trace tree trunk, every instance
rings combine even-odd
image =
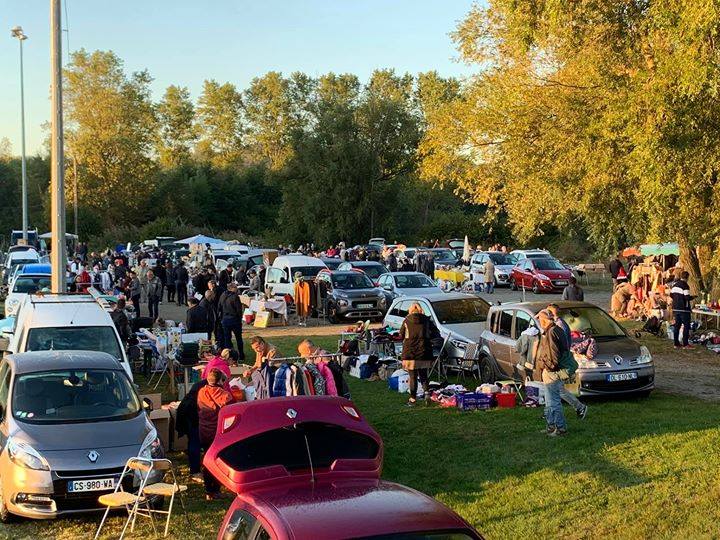
[[[680,261],[683,267],[690,275],[688,282],[690,286],[692,294],[697,295],[707,291],[701,268],[700,260],[698,254],[698,250],[699,249],[682,244],[680,246]]]

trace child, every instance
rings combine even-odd
[[[232,394],[224,389],[225,375],[220,369],[212,368],[207,375],[207,384],[198,391],[197,403],[198,407],[199,429],[200,444],[203,449],[207,450],[213,442],[217,428],[219,411],[224,406],[234,402]],[[206,500],[214,500],[220,498],[220,486],[216,479],[203,467],[203,477],[206,493]]]

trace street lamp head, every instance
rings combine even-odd
[[[17,38],[22,41],[27,39],[28,37],[29,36],[25,35],[21,26],[16,26],[11,29],[11,36]]]

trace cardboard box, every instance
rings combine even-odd
[[[171,416],[169,411],[165,409],[160,408],[150,412],[149,417],[156,429],[159,437],[166,451],[171,448],[170,430]]]
[[[162,395],[159,393],[155,393],[151,394],[145,394],[139,396],[141,401],[145,398],[149,399],[153,406],[153,410],[157,410],[162,408]]]
[[[170,427],[169,425],[170,433],[169,437],[170,439],[170,445],[168,449],[177,452],[185,451],[187,449],[188,441],[187,436],[179,437],[175,425],[176,421],[177,408],[181,402],[177,401],[163,406],[163,410],[167,410],[170,414]]]

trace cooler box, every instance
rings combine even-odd
[[[392,390],[396,391],[400,393],[404,393],[409,391],[409,375],[407,371],[402,369],[398,369],[392,374],[388,380],[388,387]]]
[[[498,407],[503,408],[513,408],[516,406],[517,398],[517,393],[514,392],[510,393],[499,393],[495,395],[497,401]]]

